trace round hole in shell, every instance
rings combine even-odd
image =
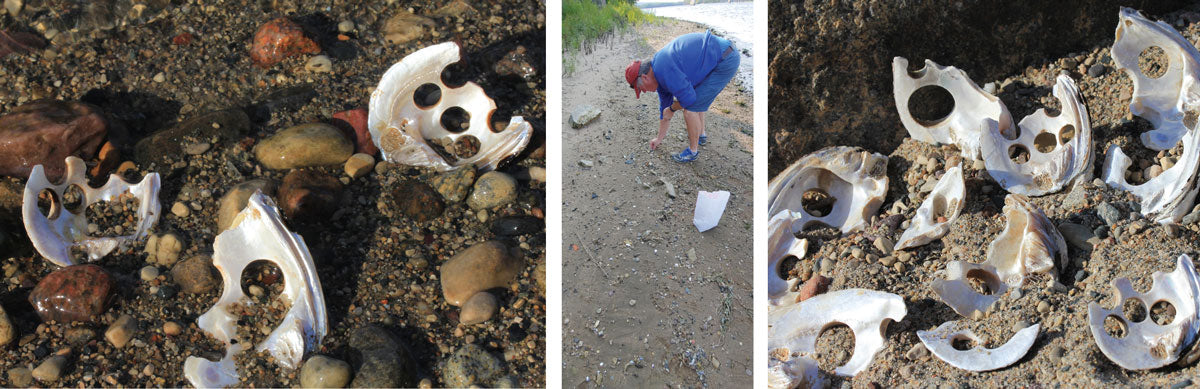
[[[40,213],[48,219],[52,220],[57,218],[60,212],[61,202],[57,193],[49,189],[43,189],[38,193],[37,204]]]
[[[1020,144],[1013,144],[1009,149],[1009,157],[1014,163],[1021,164],[1028,162],[1030,155],[1028,149],[1024,146]]]
[[[1057,146],[1057,140],[1053,133],[1043,131],[1036,136],[1034,140],[1034,145],[1037,150],[1042,153],[1051,153]]]
[[[480,141],[474,136],[470,135],[466,135],[458,138],[452,145],[449,151],[458,158],[463,159],[471,158],[478,153],[480,146]]]
[[[920,88],[911,94],[908,101],[908,109],[914,120],[923,125],[928,126],[932,126],[937,124],[943,120],[953,112],[955,107],[955,102],[952,95],[945,88],[935,85],[928,85]]]
[[[1176,314],[1176,309],[1170,302],[1164,301],[1158,301],[1150,308],[1150,317],[1153,322],[1159,325],[1167,325],[1174,321]]]
[[[976,347],[977,343],[972,339],[964,335],[960,334],[951,339],[951,346],[956,350],[961,351],[965,351],[970,350]]]
[[[821,331],[817,338],[815,348],[818,365],[822,370],[828,371],[832,371],[845,364],[852,358],[855,345],[855,339],[853,331],[844,324],[835,322],[828,325]]]
[[[780,278],[785,279],[797,278],[800,274],[793,274],[793,270],[796,270],[801,262],[799,258],[793,255],[788,255],[779,261],[776,269],[773,269]]]
[[[982,269],[969,269],[965,275],[966,281],[973,290],[983,295],[992,295],[1001,287],[1001,281],[997,275]]]
[[[282,291],[283,287],[283,273],[276,264],[272,261],[264,259],[260,259],[252,262],[244,268],[240,278],[240,284],[244,294],[254,301],[259,302],[271,301],[278,297]]]
[[[443,112],[440,119],[440,122],[445,129],[453,133],[460,133],[469,130],[470,124],[470,115],[467,111],[460,107],[451,107]]]
[[[1072,124],[1067,124],[1062,127],[1059,132],[1059,139],[1060,143],[1064,145],[1070,142],[1075,136],[1075,128]]]
[[[801,199],[801,203],[804,211],[816,217],[822,217],[827,215],[831,212],[833,207],[837,200],[824,190],[819,188],[813,188],[804,192]]]
[[[71,184],[64,192],[62,198],[64,209],[73,214],[78,215],[82,212],[85,199],[84,192],[78,184]]]
[[[420,86],[415,90],[413,95],[414,103],[419,109],[428,109],[438,104],[441,99],[441,89],[438,85],[431,83],[427,83]]]
[[[1170,60],[1163,49],[1157,46],[1152,46],[1145,49],[1139,54],[1138,61],[1138,65],[1141,72],[1146,76],[1150,78],[1155,79],[1162,77],[1165,73],[1170,64]]]
[[[1104,320],[1103,327],[1106,333],[1113,338],[1120,339],[1125,337],[1128,333],[1128,326],[1124,320],[1115,315],[1109,315]]]
[[[505,130],[510,122],[512,117],[514,116],[511,107],[504,106],[498,108],[491,113],[489,118],[490,124],[490,128],[493,133],[499,133]]]
[[[445,66],[440,75],[440,81],[449,88],[458,88],[466,84],[470,79],[470,75],[472,74],[463,61],[459,61]]]
[[[1146,306],[1139,298],[1130,298],[1125,300],[1121,307],[1124,315],[1130,322],[1137,323],[1143,321],[1147,316]]]

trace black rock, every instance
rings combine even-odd
[[[354,331],[349,340],[349,346],[359,353],[350,360],[356,371],[351,387],[415,387],[418,381],[415,361],[406,346],[386,328],[376,325],[369,325]]]
[[[522,215],[517,216],[507,216],[498,218],[493,221],[491,228],[491,232],[498,236],[516,236],[540,232],[544,230],[544,221],[534,216]]]

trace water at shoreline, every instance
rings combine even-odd
[[[753,91],[753,60],[746,52],[752,52],[753,32],[753,2],[739,2],[737,3],[713,3],[693,5],[684,5],[644,8],[642,10],[662,17],[666,17],[703,24],[712,28],[714,32],[732,41],[741,53],[742,57],[737,77],[738,82],[748,91]]]

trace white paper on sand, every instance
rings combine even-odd
[[[726,191],[706,192],[708,191],[699,191],[697,199],[693,222],[700,232],[704,232],[717,226],[722,216],[728,202],[730,196],[730,192]]]

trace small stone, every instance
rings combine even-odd
[[[1094,244],[1099,242],[1099,240],[1090,229],[1082,225],[1071,223],[1062,223],[1057,227],[1067,242],[1078,248],[1086,250],[1091,250]]]
[[[351,335],[348,343],[350,347],[356,350],[361,357],[361,364],[354,376],[351,387],[412,387],[417,380],[417,370],[415,362],[408,348],[386,329],[377,325],[371,324],[354,331]]]
[[[1080,270],[1075,273],[1074,278],[1075,282],[1079,282],[1086,278],[1088,274],[1089,273],[1085,270]]]
[[[360,153],[358,153],[351,156],[347,161],[344,167],[345,173],[352,178],[356,179],[364,176],[374,170],[375,159],[371,155]]]
[[[476,180],[476,170],[472,164],[461,168],[440,174],[431,180],[432,186],[447,200],[454,202],[460,202],[467,198],[468,193]]]
[[[354,153],[354,145],[343,135],[342,131],[332,125],[321,123],[307,123],[287,128],[265,139],[254,147],[255,158],[267,168],[275,170],[283,170],[308,167],[343,164]]]
[[[264,295],[265,293],[265,289],[258,285],[250,285],[247,289],[250,295],[256,297],[260,297]]]
[[[539,182],[546,182],[546,168],[538,166],[534,166],[529,168],[529,176],[532,181]]]
[[[72,155],[90,161],[104,142],[109,128],[108,122],[103,112],[97,107],[84,103],[43,100],[21,105],[0,117],[0,176],[27,178],[34,165],[43,165],[47,177],[52,181],[58,180],[66,170],[65,158]]]
[[[440,217],[444,211],[445,205],[441,195],[432,187],[423,182],[412,180],[401,180],[392,191],[392,196],[395,206],[407,217],[419,223],[425,223]]]
[[[317,43],[304,35],[303,28],[287,18],[281,17],[270,21],[264,24],[256,31],[250,51],[250,57],[255,64],[262,68],[267,68],[289,57],[317,53],[321,50]]]
[[[140,278],[144,281],[148,282],[156,279],[159,275],[159,270],[157,267],[150,265],[152,266],[146,266],[141,269],[139,273]]]
[[[23,367],[19,367],[8,370],[9,385],[13,387],[30,387],[34,381],[33,372],[31,369]]]
[[[1180,229],[1180,225],[1175,223],[1168,223],[1162,225],[1163,233],[1168,237],[1177,237],[1179,233]]]
[[[1111,226],[1118,222],[1124,218],[1124,213],[1119,210],[1115,207],[1107,202],[1101,202],[1096,208],[1096,213],[1107,225]]]
[[[159,170],[170,165],[175,161],[181,160],[186,153],[184,147],[192,142],[188,139],[213,143],[218,148],[231,146],[235,142],[244,138],[250,132],[251,124],[249,116],[240,107],[221,111],[211,112],[195,116],[168,129],[158,131],[138,141],[134,147],[134,158],[140,166],[146,167],[150,170]]]
[[[186,218],[190,213],[190,209],[186,205],[181,202],[175,202],[172,206],[171,210],[172,214],[180,218]]]
[[[923,343],[917,343],[906,352],[906,356],[909,360],[914,361],[925,360],[930,354],[928,350]]]
[[[173,298],[177,294],[178,290],[174,287],[170,285],[164,285],[159,287],[155,294],[158,298],[166,300]]]
[[[117,286],[114,278],[100,266],[90,264],[70,266],[54,271],[41,280],[29,295],[29,301],[43,321],[56,321],[62,323],[77,321],[87,322],[104,313],[111,303]]]
[[[327,73],[332,72],[332,61],[328,56],[322,55],[317,55],[310,58],[305,64],[305,68],[308,72],[317,73]]]
[[[159,72],[153,76],[153,81],[157,83],[161,83],[166,81],[166,78],[164,73],[163,72]]]
[[[473,385],[486,385],[492,382],[503,372],[500,359],[490,353],[479,345],[473,344],[466,344],[449,357],[442,370],[443,379],[448,387],[467,387]]]
[[[366,154],[373,157],[378,155],[379,151],[373,140],[367,127],[368,111],[362,108],[358,108],[339,112],[333,114],[331,124],[343,130],[343,134],[352,140],[355,146],[355,152]]]
[[[204,142],[202,143],[195,143],[184,146],[184,152],[189,155],[201,155],[208,151],[211,147],[211,143]]]
[[[48,358],[44,361],[32,371],[32,377],[37,379],[38,381],[46,383],[52,383],[58,380],[66,366],[68,361],[66,356],[59,355],[55,355]]]
[[[629,302],[629,305],[632,307],[636,305],[636,301],[635,299],[631,299]]]
[[[430,19],[405,11],[399,11],[397,14],[387,20],[383,25],[380,31],[386,42],[393,45],[403,44],[426,35],[427,30],[435,26],[434,22]]]
[[[497,218],[493,221],[490,231],[497,236],[517,236],[537,233],[545,230],[543,219],[532,216],[524,215],[518,215],[514,216],[506,216]]]
[[[163,330],[164,334],[172,336],[176,336],[182,333],[183,326],[177,322],[173,321],[166,321],[163,326]]]
[[[490,209],[503,206],[511,203],[515,201],[517,197],[517,183],[515,179],[504,173],[495,171],[491,171],[484,174],[476,181],[467,202],[471,209]]]
[[[573,109],[568,120],[572,128],[581,128],[589,123],[601,114],[601,110],[600,109],[590,105],[581,105]]]
[[[1039,313],[1046,313],[1050,311],[1051,307],[1049,303],[1045,301],[1040,301],[1042,302],[1039,302],[1036,308]]]
[[[0,346],[4,346],[10,343],[16,336],[16,330],[11,321],[11,320],[2,306],[0,306]]]
[[[171,271],[172,278],[184,293],[197,294],[206,293],[216,288],[220,285],[220,279],[218,271],[212,264],[212,259],[204,255],[198,255],[177,263]]]
[[[577,163],[582,167],[589,168],[590,168],[594,167],[594,163],[592,160],[582,159]]]
[[[309,388],[344,388],[350,381],[351,369],[349,364],[343,361],[322,355],[316,355],[311,357],[304,363],[300,373],[300,382],[302,387]]]
[[[348,33],[354,31],[355,27],[355,22],[348,20],[344,20],[339,22],[337,26],[339,32],[344,33]]]
[[[510,249],[503,243],[498,241],[487,241],[473,246],[456,254],[441,267],[441,275],[443,295],[449,304],[460,307],[468,298],[488,289],[509,286],[524,267],[524,261],[520,250]]]
[[[496,297],[490,293],[486,292],[481,292],[475,294],[463,304],[460,319],[461,324],[467,325],[471,325],[485,322],[491,319],[494,314],[498,311],[499,303]]]
[[[874,240],[873,244],[875,248],[885,255],[889,255],[892,254],[895,244],[895,243],[886,237],[880,236]]]
[[[826,292],[832,281],[831,278],[819,274],[813,276],[803,283],[800,289],[800,294],[797,301],[803,301],[807,299]]]
[[[238,184],[231,189],[220,199],[218,213],[217,217],[219,232],[223,231],[231,227],[237,215],[247,204],[249,199],[256,191],[260,191],[267,196],[274,196],[276,191],[276,186],[275,182],[269,179],[255,179]]]
[[[145,250],[147,254],[147,261],[153,264],[157,264],[165,266],[170,266],[177,262],[179,255],[183,248],[182,242],[178,235],[174,233],[166,233],[159,235],[153,235],[146,241]]]
[[[304,223],[313,223],[326,222],[340,206],[340,201],[343,189],[341,182],[332,176],[319,170],[305,169],[297,169],[290,172],[285,176],[278,192],[280,208],[289,219]]]
[[[1090,66],[1087,70],[1087,74],[1091,77],[1095,78],[1103,76],[1107,71],[1107,67],[1101,64],[1096,63]]]
[[[864,253],[862,249],[860,247],[854,246],[855,247],[851,247],[850,253],[853,258],[857,259],[861,259],[864,257]]]
[[[138,323],[131,315],[123,314],[116,321],[111,324],[105,332],[105,339],[114,346],[118,348],[123,348],[133,337],[134,333],[137,329]]]
[[[1060,363],[1066,351],[1064,347],[1060,346],[1054,346],[1050,351],[1049,358],[1052,362],[1056,363]]]

